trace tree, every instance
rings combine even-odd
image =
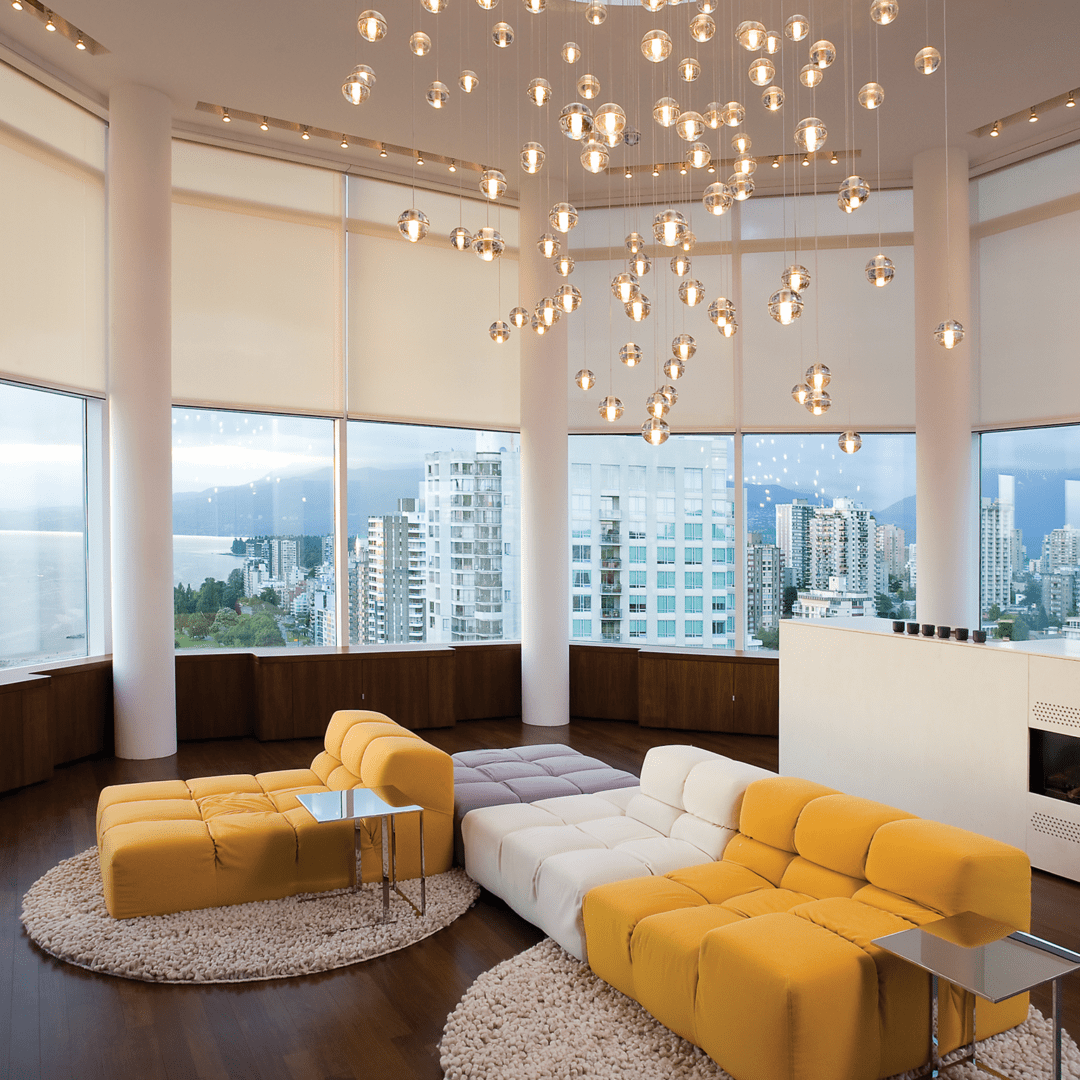
[[[262,602],[276,606],[281,606],[277,592],[270,585],[263,589],[258,598]]]
[[[762,642],[762,647],[766,649],[775,650],[779,650],[779,628],[773,629],[758,630],[756,634],[757,638]]]
[[[875,600],[875,605],[877,617],[886,619],[893,618],[895,614],[892,597],[885,593],[877,593]]]
[[[242,570],[234,569],[230,574],[223,590],[221,606],[234,608],[243,595],[244,585],[244,575]]]
[[[193,614],[196,609],[196,596],[190,585],[186,586],[181,584],[174,587],[174,614]]]
[[[993,603],[990,608],[987,614],[988,621],[995,622],[1000,619],[1002,613],[1000,607],[997,603]]]
[[[246,545],[243,539],[237,538],[232,541],[231,550],[232,554],[237,555],[244,555],[246,552]]]
[[[791,617],[794,605],[798,598],[798,589],[794,586],[786,586],[783,591],[783,597],[782,604],[784,617]]]
[[[200,588],[197,597],[195,611],[201,613],[213,613],[222,607],[222,595],[224,587],[223,583],[212,578],[208,577]]]

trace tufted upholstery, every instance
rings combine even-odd
[[[298,794],[356,787],[396,788],[409,802],[424,806],[426,872],[433,875],[450,868],[452,851],[453,773],[451,758],[379,712],[348,710],[335,712],[325,734],[323,750],[306,769],[111,786],[101,791],[97,809],[97,836],[106,904],[112,917],[124,918],[268,899],[350,886],[354,879],[354,828],[351,822],[317,824],[296,799]],[[419,823],[415,814],[397,821],[398,871],[402,878],[419,876]],[[381,825],[378,819],[361,823],[361,873],[364,881],[381,878]]]
[[[1030,924],[1030,867],[1025,853],[999,842],[795,778],[775,776],[750,783],[741,801],[738,830],[718,861],[673,869],[661,877],[643,877],[600,885],[584,895],[582,916],[590,964],[601,977],[645,1006],[658,1019],[705,1050],[732,1076],[776,1080],[874,1080],[916,1068],[928,1059],[929,975],[870,944],[874,938],[970,910],[1025,931]],[[970,1038],[970,998],[944,982],[940,1034],[943,1054]],[[979,1001],[977,1031],[982,1039],[1022,1022],[1027,1013],[1027,994],[998,1005]]]

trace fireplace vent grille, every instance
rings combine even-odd
[[[1036,812],[1031,819],[1031,825],[1037,831],[1058,839],[1063,839],[1080,845],[1080,825],[1053,815]]]
[[[1033,706],[1032,710],[1034,718],[1039,721],[1063,728],[1069,728],[1080,731],[1080,708],[1056,704],[1043,701],[1036,701]]]

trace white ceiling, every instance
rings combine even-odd
[[[945,53],[941,0],[900,0],[900,17],[886,28],[870,23],[869,0],[804,0],[812,35],[802,43],[785,42],[776,81],[789,95],[780,113],[767,113],[745,73],[752,56],[734,43],[732,26],[747,17],[774,28],[795,8],[772,1],[726,0],[715,14],[717,33],[707,44],[692,43],[687,28],[697,6],[685,3],[653,15],[640,6],[611,7],[601,28],[585,24],[583,5],[569,0],[549,0],[547,11],[534,16],[517,0],[502,0],[488,13],[471,0],[451,0],[445,13],[431,16],[416,0],[376,0],[391,27],[387,39],[371,45],[354,28],[361,5],[312,0],[63,0],[57,12],[110,50],[99,57],[80,52],[30,14],[0,4],[0,40],[105,104],[112,86],[128,80],[154,86],[172,97],[176,127],[372,170],[410,174],[410,160],[322,141],[302,143],[296,135],[235,122],[227,127],[195,105],[202,101],[502,167],[515,189],[520,144],[530,138],[548,149],[547,175],[568,178],[571,196],[586,204],[620,198],[632,184],[652,191],[653,178],[591,177],[577,163],[580,146],[561,135],[556,124],[559,107],[578,98],[575,81],[588,70],[604,88],[592,107],[614,99],[643,134],[640,146],[612,151],[612,166],[677,160],[687,145],[651,120],[651,103],[666,93],[693,110],[734,97],[747,105],[746,129],[758,158],[795,151],[792,128],[804,115],[819,115],[830,129],[826,150],[862,150],[857,171],[875,183],[878,121],[882,178],[887,185],[910,182],[912,156],[945,140],[944,89],[948,73],[948,142],[968,149],[975,173],[1080,138],[1080,109],[1052,108],[1036,124],[1016,123],[995,140],[971,134],[979,127],[1080,86],[1080,2],[1048,0],[1036,6],[1009,0],[953,0],[948,5],[947,65],[930,78],[915,73],[914,52],[929,42]],[[814,94],[797,83],[811,40],[832,39],[840,56]],[[371,65],[378,81],[368,102],[353,108],[342,97],[339,85],[357,61]],[[642,34],[656,26],[668,30],[676,44],[668,62],[649,64],[638,49]],[[852,92],[873,77],[874,47],[886,104],[875,114],[858,107]],[[539,110],[524,97],[525,86],[534,76],[545,76],[555,88],[554,101]],[[658,190],[699,191],[717,176],[664,174]],[[811,172],[792,167],[758,170],[759,189],[770,190],[797,173],[805,186]],[[448,108],[434,111],[422,97],[436,75],[452,90]],[[692,85],[679,80],[674,63],[690,54],[700,59],[705,73]],[[412,57],[406,43],[414,28],[429,32],[436,46],[426,58]],[[513,25],[517,40],[506,50],[493,47],[489,27],[502,19]],[[459,91],[456,78],[463,67],[478,72],[482,85],[470,96]],[[571,67],[557,53],[567,38],[580,42],[586,56]],[[728,129],[705,134],[714,153],[731,156]],[[447,175],[443,167],[427,165],[429,177],[472,185],[476,174]],[[822,186],[840,182],[844,165],[820,168]]]

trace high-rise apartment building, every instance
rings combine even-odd
[[[1044,574],[1041,583],[1041,596],[1042,606],[1048,618],[1064,621],[1076,613],[1078,588],[1077,575],[1080,571],[1077,567],[1067,567],[1063,566],[1051,573]]]
[[[811,586],[816,589],[829,589],[831,578],[845,579],[847,590],[853,593],[873,595],[878,584],[876,570],[875,524],[868,509],[848,498],[834,498],[832,507],[816,507],[809,523],[810,571]]]
[[[779,546],[761,543],[761,534],[749,533],[747,539],[746,557],[747,561],[746,596],[747,635],[748,639],[761,632],[778,628],[783,596],[782,556]]]
[[[728,474],[728,440],[687,436],[668,440],[660,454],[638,437],[572,436],[570,456],[571,640],[626,641],[647,644],[735,649],[735,547],[733,494]]]
[[[398,499],[398,513],[368,517],[366,599],[364,642],[368,644],[418,642],[426,641],[424,575],[426,542],[424,516],[418,499]]]
[[[906,557],[905,532],[903,528],[890,524],[876,526],[875,535],[875,545],[880,566],[890,576],[902,580],[904,576]]]
[[[274,537],[268,541],[270,570],[272,576],[284,581],[290,585],[295,585],[299,575],[298,550],[297,540]]]
[[[502,432],[477,433],[475,451],[450,450],[427,454],[421,487],[426,513],[426,579],[423,583],[427,640],[436,642],[514,640],[521,635],[520,561],[520,449],[518,436]]]
[[[1055,529],[1043,539],[1042,573],[1051,574],[1058,572],[1060,568],[1080,565],[1080,529],[1067,525],[1062,528]]]
[[[782,553],[784,569],[784,585],[805,588],[810,585],[811,566],[809,540],[809,522],[815,510],[807,500],[795,499],[791,504],[780,504],[775,507],[776,531],[776,543]]]
[[[1002,608],[1007,607],[1011,600],[1011,584],[1014,567],[1013,557],[1016,547],[1014,477],[999,474],[997,499],[981,498],[981,591],[983,611],[995,604]]]

